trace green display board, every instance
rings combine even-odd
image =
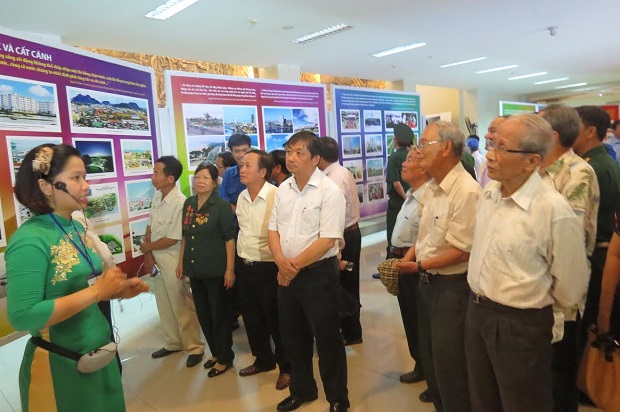
[[[538,108],[537,104],[524,102],[519,102],[499,101],[499,111],[500,115],[505,116],[514,115],[522,113],[536,113]]]

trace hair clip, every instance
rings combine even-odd
[[[35,158],[32,162],[32,167],[33,171],[42,173],[42,174],[46,175],[49,173],[54,152],[51,147],[43,147],[35,154]]]

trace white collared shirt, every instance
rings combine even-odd
[[[253,202],[251,199],[248,189],[243,190],[240,194],[237,201],[236,213],[239,226],[239,231],[237,243],[237,254],[243,259],[254,261],[267,262],[273,262],[274,260],[268,245],[268,225],[274,203],[275,195],[277,191],[276,187],[268,182],[265,182]]]
[[[151,230],[151,241],[153,242],[163,238],[167,238],[179,241],[175,244],[165,249],[152,251],[153,255],[158,262],[162,259],[169,257],[178,261],[180,250],[182,235],[182,216],[184,203],[186,199],[185,195],[175,187],[162,200],[162,194],[159,190],[154,194],[149,217],[147,223]]]
[[[414,245],[418,236],[419,226],[419,204],[424,192],[428,185],[428,182],[426,182],[415,191],[411,187],[406,193],[406,198],[397,216],[391,239],[391,244],[395,247],[410,247]]]
[[[344,196],[336,184],[316,167],[304,189],[300,191],[294,176],[284,181],[278,188],[269,226],[269,231],[275,231],[279,232],[281,249],[285,257],[294,258],[319,238],[329,238],[338,240],[330,250],[319,259],[323,259],[338,255],[339,244],[343,239],[345,212],[345,203]]]
[[[472,290],[498,303],[515,308],[542,308],[552,304],[565,308],[573,307],[581,302],[588,285],[588,278],[583,276],[588,266],[583,238],[583,225],[562,196],[543,182],[538,173],[533,173],[526,182],[508,198],[501,198],[501,183],[494,181],[487,185],[478,204],[476,230],[468,268],[468,281]]]
[[[345,198],[346,207],[345,218],[345,229],[359,222],[360,216],[360,205],[355,181],[350,171],[337,162],[334,162],[324,169],[323,173],[336,183],[343,193]]]
[[[438,256],[453,247],[466,252],[470,252],[472,246],[476,215],[476,206],[481,190],[479,185],[464,168],[459,161],[438,185],[433,178],[430,182],[422,197],[420,207],[420,221],[419,232],[416,244],[416,257],[417,261]],[[467,262],[453,264],[442,268],[429,270],[432,274],[449,275],[464,273],[467,269]]]

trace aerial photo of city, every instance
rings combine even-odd
[[[143,139],[137,140],[121,139],[121,143],[124,171],[125,175],[131,175],[151,173],[154,166],[153,157],[152,141]]]
[[[80,151],[85,164],[87,173],[92,178],[94,174],[97,178],[110,177],[116,177],[116,173],[113,150],[113,143],[111,139],[81,139],[73,138],[73,145]]]
[[[227,135],[237,134],[235,133],[251,135],[257,133],[257,112],[255,106],[224,106],[223,110],[225,133]]]
[[[263,107],[263,117],[265,132],[265,134],[282,133],[293,133],[293,116],[291,108],[271,107]]]
[[[224,133],[223,107],[219,105],[195,104],[182,104],[183,116],[186,129],[186,136],[223,135]]]
[[[129,215],[130,217],[146,213],[151,207],[152,199],[155,192],[154,188],[150,179],[142,179],[140,180],[129,181],[125,182]]]
[[[73,132],[78,132],[143,135],[150,135],[148,108],[148,102],[144,99],[72,87],[66,87],[70,106]]]
[[[186,138],[187,146],[188,160],[189,166],[193,171],[201,162],[206,162],[215,164],[218,153],[225,151],[225,141],[224,136],[194,136]]]
[[[58,109],[56,89],[55,85],[15,78],[7,76],[0,76],[0,128],[12,130],[31,130],[60,131],[60,124],[58,118]]]

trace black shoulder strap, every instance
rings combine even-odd
[[[39,337],[32,337],[31,340],[35,345],[43,349],[48,351],[73,360],[76,361],[80,361],[81,355],[77,353],[47,341]]]

